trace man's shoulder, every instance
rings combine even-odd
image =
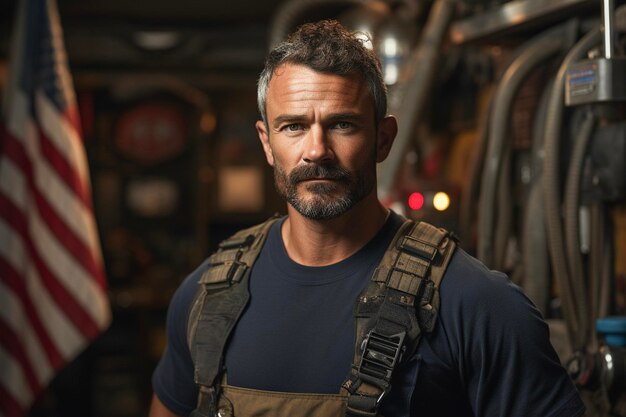
[[[182,281],[175,293],[169,308],[187,308],[192,302],[197,292],[200,278],[204,272],[209,268],[209,259],[207,258],[192,272]]]
[[[502,272],[490,270],[479,261],[462,250],[457,250],[444,278],[440,290],[440,317],[439,324],[450,345],[473,346],[487,340],[498,340],[507,339],[513,348],[524,345],[513,343],[521,338],[528,340],[547,339],[547,326],[543,320],[541,314],[519,286],[515,284]]]
[[[276,214],[266,220],[257,224],[245,228],[238,231],[229,237],[223,240],[218,246],[220,248],[228,247],[228,245],[232,243],[236,245],[243,241],[250,236],[254,236],[257,240],[262,239],[258,242],[262,244],[267,235],[267,233],[272,226],[277,222],[284,220],[284,217]]]
[[[449,320],[478,321],[485,319],[500,321],[512,320],[524,316],[534,316],[538,315],[536,308],[520,287],[511,281],[505,273],[489,269],[481,262],[462,249],[458,247],[448,267],[440,288],[441,300],[441,311]]]
[[[191,304],[198,291],[201,278],[209,269],[213,261],[212,256],[218,251],[215,251],[208,256],[195,270],[188,274],[179,286],[172,300],[172,304],[178,308],[188,308]],[[240,230],[225,239],[220,243],[219,247],[223,247],[228,242],[232,242],[246,237],[252,235],[256,235],[261,232],[263,226],[275,223],[275,221],[281,219],[277,216],[274,216],[263,222]]]
[[[469,254],[458,246],[455,252],[446,272],[442,290],[456,293],[460,296],[473,297],[486,293],[508,291],[518,292],[519,288],[511,281],[505,273],[495,270],[491,270],[487,267],[479,260]]]

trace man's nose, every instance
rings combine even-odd
[[[320,162],[332,159],[334,155],[329,143],[327,135],[323,128],[319,126],[312,126],[307,135],[304,146],[303,155],[303,160],[306,162]]]

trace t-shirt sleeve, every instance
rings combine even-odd
[[[187,342],[187,326],[190,308],[198,287],[197,283],[203,267],[202,266],[185,279],[172,298],[168,311],[166,323],[167,345],[165,351],[152,376],[152,384],[154,392],[161,402],[174,413],[181,416],[189,415],[197,403],[198,389],[194,381],[194,368]]]
[[[549,330],[540,313],[520,288],[510,282],[504,274],[488,270],[479,262],[462,251],[458,251],[442,283],[442,314],[451,350],[457,352],[457,368],[474,415],[485,417],[524,417],[531,416],[554,417],[576,417],[584,414],[584,407],[579,395],[549,341]]]

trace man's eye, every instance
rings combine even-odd
[[[341,130],[345,130],[349,129],[353,127],[353,124],[349,122],[342,121],[335,123],[335,128]]]
[[[303,129],[302,125],[298,123],[293,123],[291,124],[290,124],[283,126],[282,130],[287,130],[285,131],[293,132],[298,131]]]

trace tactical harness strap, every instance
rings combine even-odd
[[[359,298],[355,310],[357,340],[363,341],[355,350],[351,374],[342,386],[348,393],[346,417],[376,416],[381,401],[390,391],[393,372],[402,359],[411,357],[417,347],[422,331],[429,332],[434,329],[439,307],[439,286],[456,244],[448,232],[425,223],[406,221],[397,233],[364,293]]]
[[[264,223],[239,232],[219,245],[218,251],[208,259],[208,268],[202,275],[199,281],[200,287],[190,313],[188,333],[188,342],[194,364],[194,379],[200,390],[197,408],[191,413],[190,417],[212,417],[217,415],[217,406],[221,391],[221,379],[223,372],[223,356],[228,338],[246,306],[249,299],[248,283],[250,274],[250,266],[254,264],[271,226],[278,219],[274,217]]]
[[[355,306],[356,330],[356,344],[351,374],[341,387],[348,396],[346,417],[373,417],[377,415],[380,403],[390,390],[393,371],[402,360],[411,356],[417,347],[422,331],[429,332],[434,329],[439,307],[439,286],[457,243],[447,231],[422,222],[417,223],[407,220],[400,228]],[[277,219],[273,218],[264,223],[240,232],[220,244],[218,251],[209,258],[208,267],[199,280],[200,288],[191,310],[188,331],[188,342],[195,368],[193,377],[200,388],[197,408],[190,416],[195,417],[215,416],[220,395],[225,347],[228,338],[249,300],[248,284],[250,269],[259,254],[271,226]]]

